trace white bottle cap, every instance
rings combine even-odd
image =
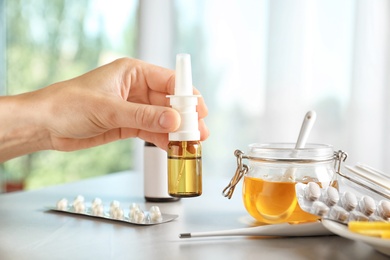
[[[176,59],[176,68],[175,87],[175,91],[174,95],[169,95],[170,101],[171,106],[180,113],[181,119],[181,123],[177,131],[169,134],[169,141],[195,141],[200,140],[200,133],[198,127],[198,114],[196,110],[199,95],[193,95],[192,76],[191,63],[191,59],[189,54],[177,54]]]

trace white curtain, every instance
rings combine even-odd
[[[389,87],[390,71],[389,67],[390,55],[390,36],[389,32],[390,28],[390,1],[379,0],[373,1],[365,0],[357,2],[355,14],[355,32],[353,50],[353,55],[351,61],[352,65],[351,90],[345,122],[346,122],[344,136],[347,141],[345,145],[350,150],[351,158],[357,158],[362,161],[367,161],[390,174],[390,120],[389,109],[390,95]]]
[[[203,94],[210,109],[207,121],[212,136],[204,143],[204,173],[232,176],[236,162],[232,152],[238,148],[246,151],[248,144],[256,142],[295,142],[304,114],[309,110],[317,110],[317,121],[308,142],[332,144],[335,148],[345,150],[349,155],[348,164],[363,162],[390,174],[390,134],[389,103],[390,99],[389,80],[389,39],[390,3],[385,0],[347,0],[343,1],[333,0],[192,0],[182,1],[166,2],[175,8],[175,12],[166,11],[149,13],[145,10],[139,15],[160,21],[160,26],[152,28],[161,35],[169,35],[171,46],[158,49],[160,53],[167,53],[173,57],[165,57],[167,64],[173,64],[174,53],[187,52],[192,55],[194,84]],[[157,56],[156,49],[158,42],[149,32],[142,47],[142,53],[152,53]],[[140,1],[140,7],[153,9],[159,0]],[[172,27],[162,26],[164,21]],[[140,34],[149,31],[144,27]]]

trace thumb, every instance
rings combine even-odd
[[[125,101],[126,111],[123,115],[125,119],[124,125],[129,126],[127,127],[144,130],[150,132],[163,133],[167,133],[175,131],[180,125],[181,118],[178,112],[172,108],[160,106],[142,104],[129,102]]]

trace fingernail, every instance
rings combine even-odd
[[[167,129],[172,128],[172,127],[175,123],[175,118],[172,116],[171,116],[169,112],[163,112],[160,117],[159,120],[159,125],[163,128]]]

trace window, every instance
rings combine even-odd
[[[317,111],[317,120],[308,142],[332,144],[336,150],[342,149],[349,154],[347,164],[362,162],[389,173],[390,141],[389,92],[389,41],[390,7],[388,1],[357,1],[317,0],[313,1],[247,0],[200,0],[184,1],[176,0],[175,4],[177,16],[175,23],[177,30],[175,52],[188,52],[192,54],[194,73],[193,80],[206,99],[210,112],[207,122],[211,130],[210,139],[204,143],[205,174],[233,175],[236,163],[233,154],[235,149],[247,150],[247,145],[256,142],[296,142],[304,114],[311,109]]]
[[[134,56],[136,48],[136,23],[137,1],[90,1],[66,0],[48,1],[4,0],[2,10],[5,17],[6,43],[0,47],[6,48],[6,93],[11,95],[32,90],[80,75],[98,66],[123,56]],[[75,152],[67,153],[52,151],[45,151],[17,158],[2,164],[0,169],[10,185],[23,181],[26,189],[31,189],[55,184],[132,168],[134,163],[132,156],[134,146],[131,140],[125,140],[99,147]]]

